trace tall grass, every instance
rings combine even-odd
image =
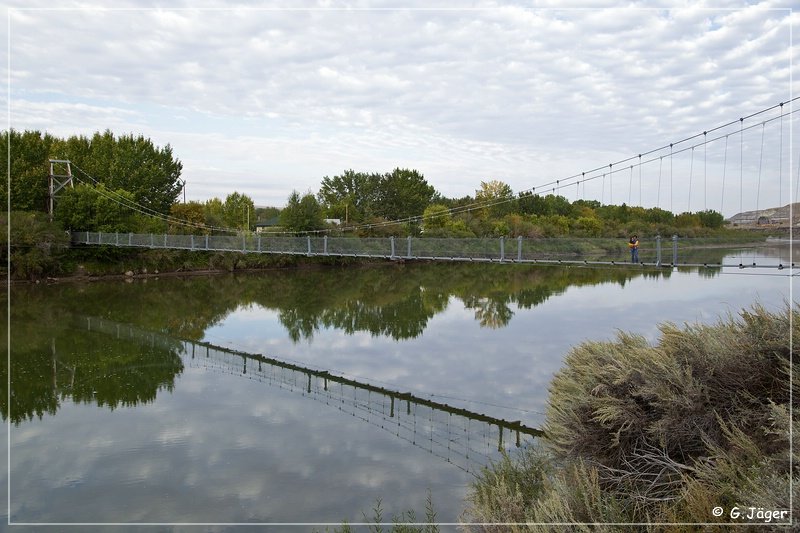
[[[789,509],[790,478],[797,499],[800,480],[797,455],[790,473],[789,447],[790,355],[790,322],[795,338],[800,338],[800,314],[796,308],[773,314],[758,306],[713,325],[660,325],[661,337],[653,347],[642,337],[621,332],[613,342],[587,342],[573,349],[551,384],[544,440],[536,450],[527,450],[514,460],[506,458],[486,470],[473,486],[464,519],[469,522],[602,523],[696,523],[729,522],[731,507],[761,507],[772,510]],[[639,526],[644,529],[678,531],[691,530],[694,526]],[[720,505],[728,513],[714,518],[711,510]],[[494,526],[468,526],[474,530],[494,531]],[[533,526],[525,529],[547,531],[551,526]],[[573,531],[590,527],[573,525]]]

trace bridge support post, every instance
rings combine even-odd
[[[522,260],[522,244],[523,238],[522,236],[518,236],[517,241],[517,260],[520,261]]]
[[[657,234],[656,239],[656,266],[660,266],[661,264],[661,236]]]
[[[74,187],[73,179],[71,171],[71,162],[68,160],[53,160],[49,160],[50,170],[48,177],[48,198],[47,209],[49,220],[53,221],[55,195],[65,186]],[[54,168],[55,164],[66,164],[66,175],[56,175],[54,172]]]
[[[412,237],[409,235],[407,238],[407,258],[411,260],[412,254]]]
[[[312,250],[311,237],[309,234],[307,237],[307,255],[310,256],[312,255]]]
[[[391,253],[390,258],[393,259],[394,259],[395,255],[395,237],[391,235],[390,240]]]
[[[500,262],[503,262],[505,258],[505,239],[504,237],[500,237]]]
[[[672,262],[673,266],[677,265],[678,259],[678,238],[677,234],[672,236],[673,246],[673,258]]]

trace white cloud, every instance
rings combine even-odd
[[[486,177],[508,181],[515,190],[529,188],[539,176],[567,176],[642,152],[788,99],[790,68],[789,32],[798,17],[767,2],[748,8],[686,5],[673,8],[620,7],[612,3],[603,9],[535,8],[503,3],[492,9],[272,10],[241,7],[205,9],[79,10],[15,10],[11,12],[12,120],[14,128],[37,128],[65,134],[107,129],[142,132],[162,143],[169,142],[184,163],[184,175],[197,199],[223,194],[232,183],[261,203],[282,204],[288,178],[297,190],[317,189],[321,178],[348,168],[383,172],[400,165],[418,168],[437,189],[450,196],[470,195]],[[223,168],[229,179],[215,183],[215,168]]]

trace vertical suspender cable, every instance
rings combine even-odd
[[[632,195],[632,189],[633,169],[633,165],[630,166],[629,188],[629,196],[628,203],[629,207],[631,205]]]
[[[725,186],[726,170],[727,162],[728,140],[729,135],[725,135],[725,139],[724,159],[723,164],[722,184],[721,193],[721,200],[720,213],[724,213],[724,194]]]
[[[670,210],[674,215],[673,202],[673,143],[670,143],[670,205]]]
[[[740,118],[740,207],[739,212],[743,214],[743,122],[744,118]]]
[[[798,193],[800,190],[800,155],[798,158],[798,162],[797,169],[798,169],[795,187],[795,202],[799,201],[798,200]],[[790,212],[792,208],[790,204]],[[792,219],[789,223],[793,223]],[[791,195],[790,198],[791,200]]]
[[[642,204],[642,167],[641,154],[639,154],[639,205],[641,208]]]
[[[657,200],[657,207],[661,208],[660,207],[660,199],[661,183],[662,171],[663,161],[663,157],[662,155],[659,159],[659,175],[658,179]]]
[[[707,132],[704,131],[704,144],[703,142],[704,150],[704,210],[707,210]]]
[[[779,155],[779,198],[778,207],[782,207],[782,173],[783,135],[783,102],[780,105],[780,110],[781,114],[780,119],[780,132]]]
[[[613,173],[612,164],[609,164],[609,187],[610,185],[609,204],[613,206]]]
[[[604,205],[604,199],[605,179],[605,173],[602,174],[601,189],[601,205]]]
[[[756,223],[758,223],[759,216],[760,198],[760,187],[761,177],[763,158],[764,134],[765,134],[765,124],[766,123],[762,122],[762,131],[761,148],[759,162],[758,175],[757,186],[756,209]]]
[[[694,146],[691,150],[690,165],[689,183],[687,207],[687,212],[691,212],[691,193],[693,173]]]

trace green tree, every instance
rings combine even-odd
[[[390,220],[402,219],[422,215],[435,193],[435,189],[429,185],[422,174],[415,170],[395,168],[391,173],[385,174],[380,181],[377,200],[376,214]]]
[[[430,236],[430,235],[447,227],[450,222],[452,217],[448,208],[441,204],[431,204],[423,211],[423,226],[424,232]]]
[[[6,150],[10,142],[11,164],[10,194],[13,208],[23,210],[45,210],[48,190],[49,159],[67,159],[73,163],[72,170],[76,180],[89,184],[101,183],[109,190],[123,190],[131,193],[135,202],[144,207],[144,211],[151,210],[162,215],[168,214],[182,187],[180,179],[182,164],[174,158],[170,145],[160,148],[144,137],[131,135],[116,137],[112,132],[96,133],[91,139],[84,136],[72,136],[66,139],[61,139],[36,131],[19,132],[12,130],[2,136],[2,150]],[[7,179],[7,168],[3,165],[3,177]],[[2,179],[3,188],[9,180]]]
[[[77,167],[73,172],[80,180],[92,182],[92,178],[104,184],[111,189],[123,189],[132,193],[136,202],[148,209],[164,215],[168,214],[171,206],[176,200],[184,185],[180,178],[183,163],[173,157],[172,149],[169,144],[162,148],[155,146],[150,139],[143,136],[125,135],[116,137],[109,129],[102,133],[96,132],[91,139],[81,136],[74,136],[56,144],[62,154],[58,157],[71,160]]]
[[[281,225],[287,229],[296,232],[317,230],[324,227],[324,223],[321,206],[313,194],[307,193],[301,197],[297,191],[292,191],[287,201],[287,205],[281,212],[280,217]]]
[[[129,232],[136,231],[141,221],[136,210],[130,208],[134,201],[133,194],[121,189],[112,192],[100,183],[97,187],[79,183],[76,187],[65,189],[54,209],[54,217],[64,228],[80,231]]]
[[[195,234],[199,235],[208,234],[209,230],[205,226],[205,216],[204,205],[198,202],[193,201],[186,203],[177,203],[172,205],[170,212],[170,218],[179,220],[170,222],[169,227],[169,232],[177,234]],[[183,225],[178,221],[184,222]]]
[[[367,218],[375,214],[379,188],[382,177],[378,174],[369,174],[362,172],[356,172],[352,169],[344,172],[340,175],[323,178],[318,196],[319,200],[329,217],[334,218],[339,218],[348,222],[362,222]]]
[[[10,252],[11,273],[15,277],[33,279],[49,275],[55,275],[60,273],[63,266],[61,258],[69,246],[69,236],[58,223],[50,223],[46,214],[39,212],[25,212],[13,211],[8,214],[4,213],[0,214],[0,225],[3,229],[0,233],[0,260],[4,263],[9,260],[8,252]],[[11,241],[7,241],[9,234]]]
[[[481,188],[476,191],[475,201],[486,205],[478,211],[484,217],[500,218],[515,210],[516,206],[513,191],[509,185],[501,181],[495,180],[491,180],[487,182],[481,181]]]
[[[708,228],[721,228],[724,224],[724,216],[720,213],[713,210],[704,210],[696,213],[700,220],[702,226]]]
[[[224,227],[225,224],[223,214],[223,202],[219,198],[215,197],[214,198],[207,200],[203,206],[206,227],[207,226],[212,229]]]
[[[251,231],[254,226],[256,221],[255,212],[255,207],[253,201],[249,196],[237,192],[233,192],[226,197],[225,201],[222,205],[222,217],[225,227],[240,229],[247,231]]]
[[[10,193],[11,210],[45,211],[47,207],[49,166],[48,161],[52,155],[52,147],[56,141],[56,137],[36,131],[27,131],[21,132],[12,129],[1,136],[0,150],[4,154],[10,154],[11,180],[8,179],[8,165],[2,165],[2,177],[0,185],[4,197]],[[7,188],[10,180],[10,190]]]
[[[267,206],[269,207],[256,207],[255,209],[257,222],[264,222],[276,217],[280,216],[280,209],[276,207]]]

